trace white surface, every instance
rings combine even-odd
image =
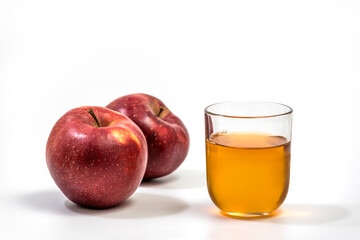
[[[0,4],[0,224],[1,234],[7,238],[27,238],[31,236],[41,239],[90,239],[105,236],[109,239],[185,239],[231,239],[235,238],[258,239],[340,239],[359,239],[360,195],[360,86],[360,1],[337,1],[179,1],[2,1]],[[48,135],[55,122],[69,109],[84,105],[97,105],[104,106],[117,97],[134,92],[145,92],[159,97],[182,119],[190,131],[191,143],[189,155],[179,171],[162,184],[140,187],[129,202],[115,209],[100,212],[78,208],[67,201],[55,185],[46,168],[44,152]],[[273,218],[249,221],[229,219],[218,215],[207,195],[204,176],[205,166],[203,109],[208,104],[229,100],[260,100],[280,102],[293,107],[294,113],[291,178],[290,191],[281,212]]]
[[[359,239],[360,205],[286,203],[276,212],[275,217],[245,220],[227,218],[221,215],[211,202],[208,196],[205,185],[205,176],[201,171],[191,170],[180,170],[169,177],[157,182],[143,184],[129,200],[117,207],[105,210],[93,210],[80,207],[70,202],[56,189],[45,189],[36,191],[28,190],[0,197],[6,202],[0,208],[3,220],[2,225],[8,237],[14,239],[20,239],[31,236],[41,239],[149,239],[289,239]]]

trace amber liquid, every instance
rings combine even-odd
[[[264,134],[250,133],[225,132],[212,135],[206,142],[206,150],[207,178],[208,190],[211,198],[217,207],[224,212],[228,214],[240,216],[262,215],[268,214],[276,209],[282,204],[287,194],[289,184],[290,164],[290,143],[285,137]]]

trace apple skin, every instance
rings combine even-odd
[[[92,107],[86,106],[70,110],[57,121],[52,130],[48,139],[46,147],[46,162],[51,175],[57,185],[67,198],[79,205],[91,208],[108,208],[116,205],[127,199],[133,194],[140,184],[143,178],[145,172],[147,160],[147,146],[145,137],[136,124],[132,122],[129,118],[119,113],[103,107]],[[94,117],[87,111],[91,108],[100,122],[101,127],[98,127]]]
[[[148,146],[148,157],[147,168],[144,176],[144,180],[147,180],[168,175],[177,169],[185,159],[189,149],[189,135],[187,129],[179,118],[173,114],[169,110],[162,101],[153,96],[141,93],[132,94],[121,97],[108,104],[107,107],[123,114],[127,116],[139,126],[146,138]]]

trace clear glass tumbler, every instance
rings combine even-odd
[[[279,207],[284,201],[288,191],[290,174],[291,139],[292,119],[292,109],[286,105],[267,102],[226,102],[209,105],[205,110],[206,152],[207,186],[210,197],[216,206],[226,215],[237,217],[247,217],[268,215]]]

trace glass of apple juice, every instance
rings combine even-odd
[[[283,202],[287,194],[289,185],[290,169],[292,116],[292,108],[282,104],[266,102],[225,102],[211,105],[205,108],[206,156],[207,185],[209,194],[213,202],[221,211],[225,215],[233,217],[254,217],[268,215],[278,208]]]

